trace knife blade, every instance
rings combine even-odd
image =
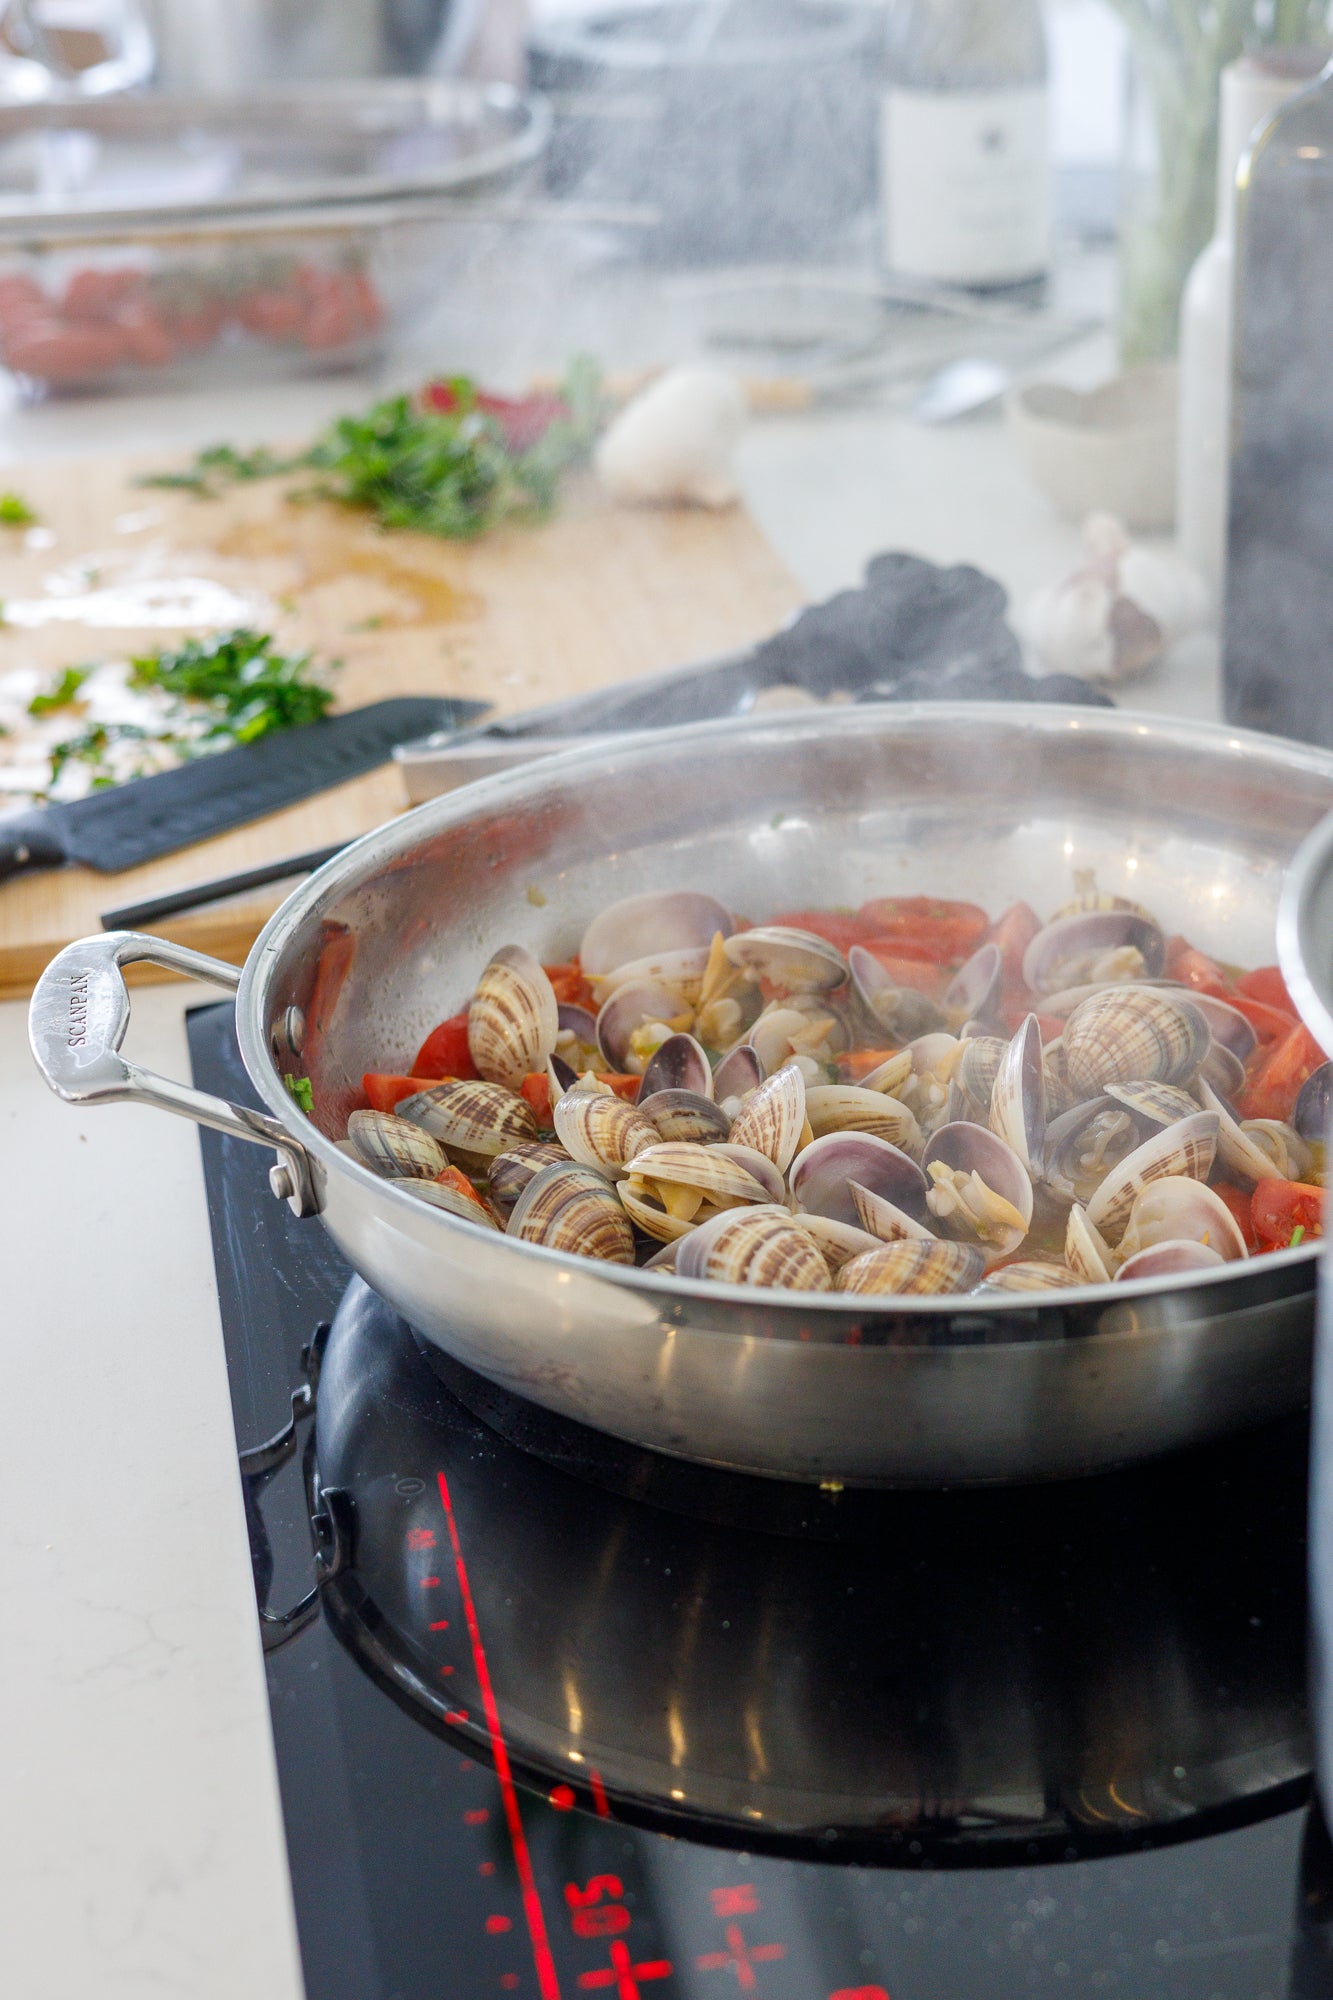
[[[101,872],[122,871],[271,813],[378,767],[404,742],[471,721],[485,712],[485,703],[451,698],[408,696],[382,700],[315,723],[273,733],[252,744],[202,757],[166,772],[129,781],[74,801],[0,819],[0,880],[22,870],[79,863]]]

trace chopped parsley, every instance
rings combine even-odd
[[[262,445],[244,453],[226,443],[205,448],[197,453],[192,465],[184,470],[142,475],[135,483],[147,487],[186,490],[204,498],[216,498],[229,484],[250,482],[278,476],[301,469],[310,462],[305,454],[283,458]]]
[[[1290,1239],[1289,1247],[1297,1247],[1303,1240],[1306,1233],[1305,1226],[1298,1224],[1294,1229]]]
[[[305,1114],[313,1116],[313,1090],[311,1080],[307,1077],[287,1074],[283,1077],[285,1085],[290,1095]]]
[[[0,525],[15,527],[27,527],[35,524],[38,519],[36,512],[20,495],[11,491],[0,492]]]
[[[91,670],[88,666],[72,666],[65,667],[52,688],[46,692],[35,695],[28,705],[28,713],[34,717],[42,716],[74,704]]]

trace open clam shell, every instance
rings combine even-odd
[[[1069,912],[1044,926],[1031,941],[1023,955],[1023,979],[1032,992],[1045,995],[1085,983],[1153,978],[1161,973],[1165,958],[1165,938],[1154,919],[1133,908],[1099,908]]]
[[[1248,1254],[1243,1236],[1232,1214],[1217,1194],[1200,1181],[1184,1177],[1164,1177],[1143,1188],[1135,1199],[1127,1225],[1118,1246],[1118,1256],[1123,1262],[1140,1251],[1169,1241],[1192,1240],[1205,1244],[1226,1261],[1244,1260]]]
[[[727,1139],[732,1124],[724,1109],[710,1098],[685,1088],[665,1088],[646,1095],[641,1089],[636,1108],[655,1128],[660,1139],[706,1144],[716,1143]]]
[[[601,978],[638,959],[669,951],[707,948],[716,932],[728,937],[734,926],[730,913],[712,896],[684,891],[645,893],[623,899],[602,910],[589,924],[580,943],[579,959],[585,976]]]
[[[869,1020],[892,1041],[904,1041],[941,1029],[945,1018],[943,1012],[928,996],[909,986],[900,985],[874,955],[863,946],[853,945],[848,953],[848,966],[853,990]]]
[[[498,1083],[469,1079],[437,1084],[399,1102],[398,1116],[427,1133],[461,1166],[483,1165],[519,1140],[537,1140],[537,1120],[526,1100]]]
[[[467,1011],[468,1049],[477,1072],[484,1080],[516,1089],[528,1073],[540,1070],[556,1046],[559,1031],[558,1004],[549,978],[536,958],[522,947],[509,944],[494,954],[482,971]]]
[[[732,1143],[751,1147],[771,1160],[784,1174],[795,1153],[807,1113],[807,1093],[803,1074],[796,1064],[789,1061],[745,1097],[731,1127],[730,1136]]]
[[[980,1247],[988,1264],[998,1262],[1018,1248],[1031,1224],[1035,1194],[1030,1176],[1012,1147],[991,1130],[962,1120],[942,1126],[930,1139],[922,1156],[922,1167],[931,1183],[926,1204],[945,1235]]]
[[[767,1072],[756,1051],[750,1043],[743,1043],[729,1052],[719,1063],[713,1077],[713,1095],[716,1102],[723,1105],[742,1100],[763,1081]]]
[[[849,1185],[856,1212],[862,1228],[878,1242],[890,1242],[902,1240],[935,1240],[936,1231],[926,1226],[920,1219],[874,1191],[853,1180]]]
[[[949,1119],[988,1123],[992,1094],[1001,1063],[1010,1045],[1003,1037],[987,1034],[967,1037],[951,1079],[948,1102]]]
[[[417,1123],[397,1115],[370,1110],[357,1110],[349,1114],[346,1137],[357,1160],[384,1178],[419,1178],[431,1180],[448,1164],[442,1146]]]
[[[391,1177],[391,1184],[399,1186],[404,1192],[430,1205],[441,1209],[461,1220],[471,1222],[483,1228],[498,1232],[500,1225],[487,1207],[480,1200],[470,1199],[456,1188],[430,1180],[413,1177]]]
[[[979,1249],[955,1241],[905,1241],[886,1244],[849,1260],[837,1273],[836,1290],[859,1295],[920,1295],[961,1293],[971,1290],[983,1276],[984,1260]]]
[[[707,1055],[700,1043],[689,1033],[670,1035],[658,1048],[644,1070],[640,1088],[640,1100],[664,1091],[684,1091],[709,1099],[714,1097],[713,1072]]]
[[[859,1087],[869,1090],[897,1097],[901,1087],[909,1082],[913,1074],[913,1063],[910,1049],[904,1048],[893,1053],[859,1079]]]
[[[666,986],[676,993],[682,1002],[690,1002],[697,996],[710,957],[706,946],[682,950],[661,951],[630,961],[608,974],[598,976],[594,982],[599,1000],[603,1004],[626,984],[658,984]]]
[[[788,1174],[792,1197],[799,1211],[827,1216],[850,1226],[861,1224],[851,1185],[854,1181],[910,1213],[925,1214],[926,1180],[921,1170],[907,1154],[886,1141],[866,1132],[837,1132],[814,1140],[797,1155]]]
[[[1060,1200],[1085,1203],[1109,1173],[1131,1155],[1142,1142],[1143,1133],[1130,1110],[1108,1095],[1101,1094],[1054,1119],[1047,1127],[1044,1176],[1048,1192]],[[1190,1111],[1199,1108],[1190,1101]]]
[[[1089,1284],[1105,1284],[1111,1280],[1114,1255],[1096,1227],[1088,1220],[1085,1209],[1076,1203],[1071,1209],[1067,1223],[1065,1243],[1065,1262],[1075,1273],[1081,1282]]]
[[[588,1067],[596,1067],[601,1058],[595,1015],[585,1007],[562,1004],[558,1007],[557,1022],[558,1028],[555,1054],[563,1059],[576,1071]]]
[[[1191,990],[1189,997],[1207,1023],[1214,1043],[1231,1051],[1243,1065],[1257,1046],[1257,1033],[1250,1021],[1237,1009],[1226,1002]]]
[[[816,1138],[835,1132],[865,1131],[883,1139],[912,1155],[920,1152],[923,1140],[919,1124],[913,1112],[896,1098],[861,1086],[839,1084],[808,1087],[805,1093],[805,1113]]]
[[[1293,1126],[1280,1121],[1258,1120],[1239,1122],[1209,1084],[1200,1078],[1199,1087],[1201,1103],[1218,1116],[1218,1156],[1229,1171],[1250,1184],[1269,1177],[1301,1180],[1308,1173],[1311,1163],[1310,1151]]]
[[[837,1221],[829,1217],[813,1215],[798,1211],[791,1220],[813,1238],[821,1250],[832,1276],[853,1257],[880,1247],[881,1240],[863,1229]]]
[[[507,1222],[507,1233],[523,1240],[566,1252],[623,1264],[634,1262],[634,1233],[611,1182],[581,1164],[554,1164],[538,1172],[520,1194]]]
[[[1040,1176],[1044,1165],[1043,1151],[1047,1124],[1047,1109],[1041,1031],[1035,1014],[1028,1015],[1009,1043],[996,1071],[989,1107],[989,1128],[1013,1150],[1031,1178]],[[966,1060],[966,1048],[959,1069]]]
[[[1079,1104],[1082,1098],[1069,1079],[1062,1035],[1045,1044],[1043,1051],[1043,1066],[1045,1074],[1048,1123]]]
[[[1112,1083],[1151,1082],[1186,1084],[1193,1079],[1208,1052],[1211,1037],[1207,1023],[1197,1007],[1181,993],[1143,986],[1107,987],[1081,1003],[1067,1018],[1062,1039],[1069,1079],[1082,1096],[1092,1096]]]
[[[598,1041],[608,1069],[623,1073],[632,1066],[632,1038],[646,1027],[660,1022],[673,1036],[693,1019],[693,1008],[683,1006],[678,992],[662,983],[634,980],[620,987],[602,1007],[597,1018]]]
[[[1324,1145],[1328,1135],[1331,1089],[1333,1085],[1333,1064],[1324,1063],[1314,1071],[1301,1088],[1294,1107],[1291,1122],[1298,1135],[1305,1140]]]
[[[999,1003],[1003,978],[1003,959],[997,944],[988,942],[981,945],[964,964],[949,983],[941,999],[941,1008],[947,1019],[960,1024],[967,1021],[987,1023],[994,1020]]]
[[[938,1031],[919,1036],[908,1045],[913,1065],[912,1077],[896,1094],[914,1111],[924,1135],[929,1135],[948,1121],[948,1107],[953,1079],[968,1047],[967,1042],[946,1032]]]
[[[676,1185],[696,1191],[708,1200],[766,1203],[771,1199],[768,1188],[752,1173],[728,1155],[724,1146],[660,1141],[635,1154],[629,1170],[633,1181]]]
[[[979,1294],[994,1292],[1031,1292],[1066,1288],[1081,1285],[1086,1281],[1066,1264],[1024,1259],[1002,1266],[988,1273],[977,1288]]]
[[[1190,1271],[1222,1265],[1225,1261],[1215,1249],[1193,1240],[1183,1239],[1175,1241],[1167,1241],[1144,1248],[1121,1264],[1115,1275],[1117,1282],[1139,1279],[1170,1277]]]
[[[1106,1086],[1106,1095],[1123,1105],[1140,1124],[1145,1133],[1154,1128],[1168,1126],[1192,1115],[1201,1108],[1199,1101],[1178,1085],[1137,1080],[1129,1083],[1111,1083]],[[1216,1108],[1205,1104],[1204,1108]]]
[[[566,1092],[553,1107],[553,1122],[557,1138],[573,1160],[614,1180],[630,1171],[632,1161],[645,1150],[658,1145],[660,1138],[656,1125],[635,1105],[631,1105],[613,1093],[576,1088]]]
[[[844,984],[848,976],[848,964],[836,947],[815,934],[792,927],[769,925],[735,933],[725,939],[724,948],[728,959],[753,982],[765,981],[779,992],[787,994],[825,992]]]
[[[806,1230],[795,1224],[787,1211],[775,1207],[763,1206],[720,1215],[692,1232],[679,1244],[674,1269],[681,1278],[787,1290],[828,1291],[832,1283],[824,1253]]]
[[[1247,1073],[1244,1063],[1228,1048],[1215,1041],[1210,1046],[1196,1080],[1206,1081],[1214,1091],[1227,1100],[1234,1100],[1245,1087]]]
[[[1201,1111],[1153,1134],[1110,1172],[1086,1203],[1087,1219],[1109,1243],[1118,1243],[1140,1191],[1151,1182],[1171,1176],[1205,1181],[1212,1168],[1217,1150],[1219,1119],[1214,1111]]]
[[[507,1218],[523,1189],[538,1172],[551,1165],[569,1163],[569,1157],[562,1147],[545,1141],[519,1141],[492,1158],[487,1179],[487,1192],[493,1206],[501,1216]]]

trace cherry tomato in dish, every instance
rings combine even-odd
[[[1260,1247],[1253,1221],[1251,1195],[1231,1182],[1219,1181],[1213,1185],[1213,1192],[1222,1200],[1240,1229],[1248,1251],[1254,1252]]]
[[[1261,1044],[1271,1044],[1285,1039],[1298,1024],[1294,1014],[1249,997],[1237,991],[1231,991],[1225,997],[1227,1002],[1248,1021],[1255,1030]]]
[[[855,945],[868,945],[877,934],[857,916],[835,911],[797,910],[782,913],[769,920],[774,926],[800,929],[820,937],[845,954]]]
[[[950,969],[942,966],[933,958],[911,950],[905,951],[899,948],[897,941],[879,938],[866,938],[865,948],[899,986],[909,987],[935,1000],[941,996],[951,977]]]
[[[835,1060],[841,1080],[855,1084],[899,1051],[892,1048],[862,1049],[840,1053]]]
[[[1168,939],[1164,967],[1164,976],[1194,990],[1216,998],[1231,1000],[1232,994],[1223,968],[1205,954],[1193,947],[1182,937],[1174,936]]]
[[[550,980],[558,1005],[577,1006],[596,1012],[596,1002],[593,989],[582,973],[581,965],[577,956],[566,963],[545,965],[543,969]]]
[[[392,1113],[400,1101],[432,1086],[441,1080],[438,1076],[408,1075],[370,1072],[363,1075],[362,1086],[369,1108],[379,1112]]]
[[[448,1077],[471,1080],[478,1076],[468,1048],[467,1031],[467,1012],[463,1011],[439,1024],[425,1039],[414,1060],[412,1067],[413,1074],[437,1079]]]
[[[549,1078],[544,1072],[532,1072],[525,1076],[519,1088],[520,1094],[528,1104],[541,1129],[552,1128],[552,1109]]]
[[[960,963],[975,950],[991,927],[986,911],[971,903],[920,896],[875,899],[863,905],[858,914],[864,923],[886,939],[902,939],[933,953],[939,963]]]
[[[484,1210],[486,1206],[473,1184],[462,1170],[450,1163],[434,1177],[434,1184],[448,1187]]]
[[[1240,975],[1236,981],[1236,993],[1286,1013],[1294,1020],[1297,1012],[1279,968],[1268,965]]]
[[[1303,1082],[1325,1061],[1322,1049],[1306,1029],[1299,1024],[1269,1050],[1251,1058],[1251,1068],[1246,1087],[1239,1097],[1237,1107],[1242,1118],[1289,1119]]]
[[[1258,1181],[1250,1201],[1253,1229],[1260,1246],[1265,1249],[1281,1248],[1322,1236],[1323,1190],[1312,1185],[1273,1178]]]

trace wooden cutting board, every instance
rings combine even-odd
[[[282,481],[235,487],[217,501],[135,485],[135,461],[106,459],[25,469],[14,481],[41,518],[41,535],[0,528],[0,597],[16,616],[43,619],[58,600],[60,622],[0,626],[0,672],[31,663],[52,670],[91,659],[125,657],[178,639],[184,626],[147,625],[146,590],[177,620],[221,586],[237,599],[235,618],[273,631],[283,648],[343,661],[334,678],[339,708],[406,693],[472,696],[510,712],[745,645],[775,630],[801,602],[796,583],[745,511],[638,510],[612,506],[586,477],[569,482],[556,518],[538,527],[505,527],[469,545],[376,530],[363,516],[325,502],[292,502]],[[73,938],[99,929],[102,910],[356,836],[403,809],[405,797],[395,769],[386,768],[306,802],[133,871],[108,876],[79,868],[35,873],[0,884],[0,998],[26,995],[49,957]],[[161,927],[171,937],[238,962],[291,884],[172,919]]]

